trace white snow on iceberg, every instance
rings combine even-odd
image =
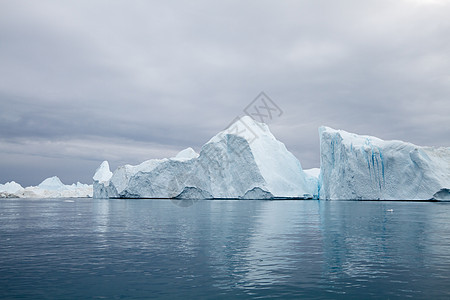
[[[110,170],[109,164],[108,161],[103,161],[99,167],[96,171],[94,177],[93,176],[94,181],[102,182],[106,182],[109,181],[113,174],[112,173]]]
[[[46,179],[37,186],[32,186],[24,188],[19,184],[18,184],[13,181],[0,186],[0,197],[5,198],[5,197],[10,198],[69,198],[92,197],[93,193],[93,187],[94,186],[80,183],[69,185],[64,185],[58,177],[54,176]]]
[[[19,184],[13,181],[2,184],[0,184],[0,191],[13,194],[19,192],[23,190],[23,187]]]
[[[317,178],[318,180],[320,173],[320,168],[312,168],[310,169],[305,169],[304,172],[308,175],[314,178]]]
[[[340,200],[344,199],[357,200],[428,200],[437,198],[444,199],[448,196],[450,185],[450,148],[422,147],[400,141],[385,141],[375,137],[354,134],[341,130],[337,130],[327,127],[322,127],[318,130],[320,135],[321,171],[319,181],[320,199]]]
[[[182,151],[174,158],[164,159],[153,159],[136,166],[127,165],[119,167],[113,174],[109,181],[100,182],[98,170],[94,176],[94,198],[186,198],[201,197],[224,198],[248,198],[260,196],[266,198],[311,198],[317,194],[317,179],[304,173],[299,162],[286,148],[284,144],[275,139],[267,126],[247,116],[238,120],[225,130],[220,132],[204,145],[199,154],[190,148]]]
[[[18,195],[23,192],[24,188],[19,184],[13,181],[3,184],[0,184],[0,198],[18,198],[17,194]]]
[[[54,176],[46,179],[38,185],[39,189],[44,190],[54,191],[58,190],[65,189],[65,186],[57,176]]]

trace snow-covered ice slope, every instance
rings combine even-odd
[[[326,127],[319,128],[320,140],[321,162],[321,173],[319,179],[320,199],[339,200],[343,199],[362,200],[415,200],[446,199],[450,186],[450,148],[422,147],[400,141],[385,141],[375,137],[352,134],[342,130],[336,130]]]
[[[23,191],[24,188],[19,184],[14,181],[12,181],[4,184],[0,184],[0,192],[8,193],[13,194]]]
[[[116,170],[109,181],[102,183],[94,178],[94,197],[153,198],[192,198],[197,197],[218,198],[247,198],[254,197],[275,198],[279,197],[286,198],[294,197],[309,198],[317,194],[317,179],[304,173],[299,162],[286,148],[284,144],[275,139],[267,126],[246,116],[238,120],[225,130],[217,134],[203,146],[199,154],[190,148],[182,151],[176,157],[167,159],[153,159],[136,166],[125,165]]]
[[[191,160],[199,156],[192,148],[187,148],[179,153],[174,158],[154,159],[148,160],[136,166],[128,165],[121,166],[111,174],[107,160],[103,162],[94,175],[94,198],[172,198],[183,192],[177,184],[176,176],[181,181],[182,174],[188,172],[191,165]]]
[[[24,190],[24,188],[19,184],[14,181],[12,181],[4,184],[0,184],[0,198],[16,198],[20,197],[17,195],[21,194]]]
[[[306,193],[311,196],[318,193],[310,185],[309,179],[314,180],[305,174],[298,159],[286,149],[285,145],[274,137],[266,124],[258,122],[248,116],[244,116],[229,127],[212,138],[208,143],[204,145],[200,154],[200,159],[207,167],[207,174],[211,179],[211,187],[212,195],[216,197],[239,197],[256,187],[271,193],[275,197],[304,197]],[[208,163],[208,158],[213,158],[212,162]],[[220,163],[220,169],[215,165]]]
[[[92,197],[93,191],[93,187],[94,186],[80,183],[69,185],[64,185],[58,177],[54,176],[46,179],[37,186],[32,186],[24,188],[19,184],[18,184],[13,181],[0,186],[0,197],[17,198],[60,198],[77,197],[75,198],[84,197]]]

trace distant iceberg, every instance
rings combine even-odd
[[[450,148],[422,147],[400,141],[385,141],[375,137],[354,134],[341,130],[337,130],[327,127],[322,127],[318,130],[320,135],[321,171],[319,178],[320,199],[339,200],[343,199],[358,200],[450,200]]]
[[[0,184],[0,197],[3,198],[68,198],[93,197],[93,185],[78,183],[70,185],[64,185],[58,177],[54,176],[46,179],[37,186],[32,186],[24,188],[19,184],[13,181],[5,184]]]
[[[93,177],[94,181],[94,198],[165,198],[188,199],[202,198],[267,199],[290,198],[310,199],[318,196],[318,179],[305,173],[302,169],[300,162],[286,149],[285,145],[274,137],[266,124],[260,123],[247,116],[239,119],[228,128],[215,136],[203,146],[199,154],[191,148],[185,149],[173,158],[157,159],[152,159],[135,166],[127,165],[119,167],[112,175],[107,162],[103,162]]]
[[[0,184],[0,198],[18,198],[17,194],[18,195],[23,192],[24,188],[19,184],[14,181],[12,181],[4,184]]]
[[[318,179],[320,175],[320,168],[313,168],[309,169],[305,169],[304,172],[308,175],[314,178]]]

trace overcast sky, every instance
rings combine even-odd
[[[104,159],[109,160],[112,168],[127,163],[135,164],[147,159],[169,157],[190,145],[198,152],[202,145],[237,116],[244,115],[243,109],[263,90],[284,112],[269,123],[271,130],[301,162],[304,168],[319,167],[319,147],[318,126],[323,125],[387,139],[400,139],[420,145],[450,146],[450,0],[337,1],[52,1],[36,1],[0,1],[0,183],[14,180],[25,186],[38,184],[47,177],[58,175],[66,185],[78,181],[89,183],[95,170]]]

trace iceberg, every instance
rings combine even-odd
[[[262,189],[258,187],[256,187],[246,192],[243,196],[239,197],[239,199],[259,199],[263,200],[268,199],[266,200],[274,199],[274,197],[272,193],[265,191]],[[306,197],[304,198],[308,198],[310,197]]]
[[[320,150],[321,170],[319,178],[319,189],[320,199],[335,200],[441,200],[450,199],[450,148],[422,147],[409,143],[395,140],[391,141],[385,141],[375,137],[354,134],[341,130],[337,130],[327,127],[321,127],[319,131],[320,139]]]
[[[78,183],[70,185],[64,185],[58,177],[54,176],[46,179],[37,186],[31,186],[23,188],[20,184],[15,183],[14,181],[4,184],[0,184],[0,197],[3,198],[7,197],[8,198],[68,198],[93,197],[93,185]]]
[[[3,192],[13,194],[23,191],[24,188],[19,184],[14,181],[12,181],[4,184],[0,184],[0,192]]]
[[[307,180],[308,184],[310,190],[313,191],[312,198],[313,199],[319,199],[319,182],[320,168],[312,168],[310,169],[305,169],[304,172],[307,176]]]
[[[103,161],[99,167],[96,171],[94,177],[93,176],[94,181],[100,182],[104,182],[109,181],[113,174],[112,173],[110,170],[109,164],[108,161]]]
[[[24,188],[19,184],[14,181],[12,181],[4,184],[0,184],[0,198],[18,198],[18,196],[17,195],[23,192]]]
[[[96,198],[106,198],[108,194],[105,185],[109,184],[109,180],[110,180],[113,174],[110,170],[109,164],[108,161],[103,161],[99,167],[96,171],[94,176],[93,177],[93,197]]]
[[[446,188],[443,188],[434,194],[432,198],[429,200],[440,201],[450,201],[450,189]]]
[[[308,175],[314,178],[318,179],[320,174],[320,168],[313,168],[309,169],[305,169],[304,172]]]
[[[236,120],[233,124],[210,139],[201,149],[200,153],[196,153],[192,148],[185,149],[172,158],[152,159],[135,166],[129,165],[119,166],[109,178],[110,171],[107,162],[103,162],[94,175],[94,198],[136,198],[215,199],[263,199],[294,198],[309,199],[318,195],[318,179],[303,172],[301,165],[292,153],[288,151],[284,144],[276,139],[270,131],[267,125],[256,121],[250,117],[246,116]]]
[[[46,190],[53,191],[65,189],[65,186],[57,176],[54,176],[46,179],[38,185],[38,188],[42,190]]]

